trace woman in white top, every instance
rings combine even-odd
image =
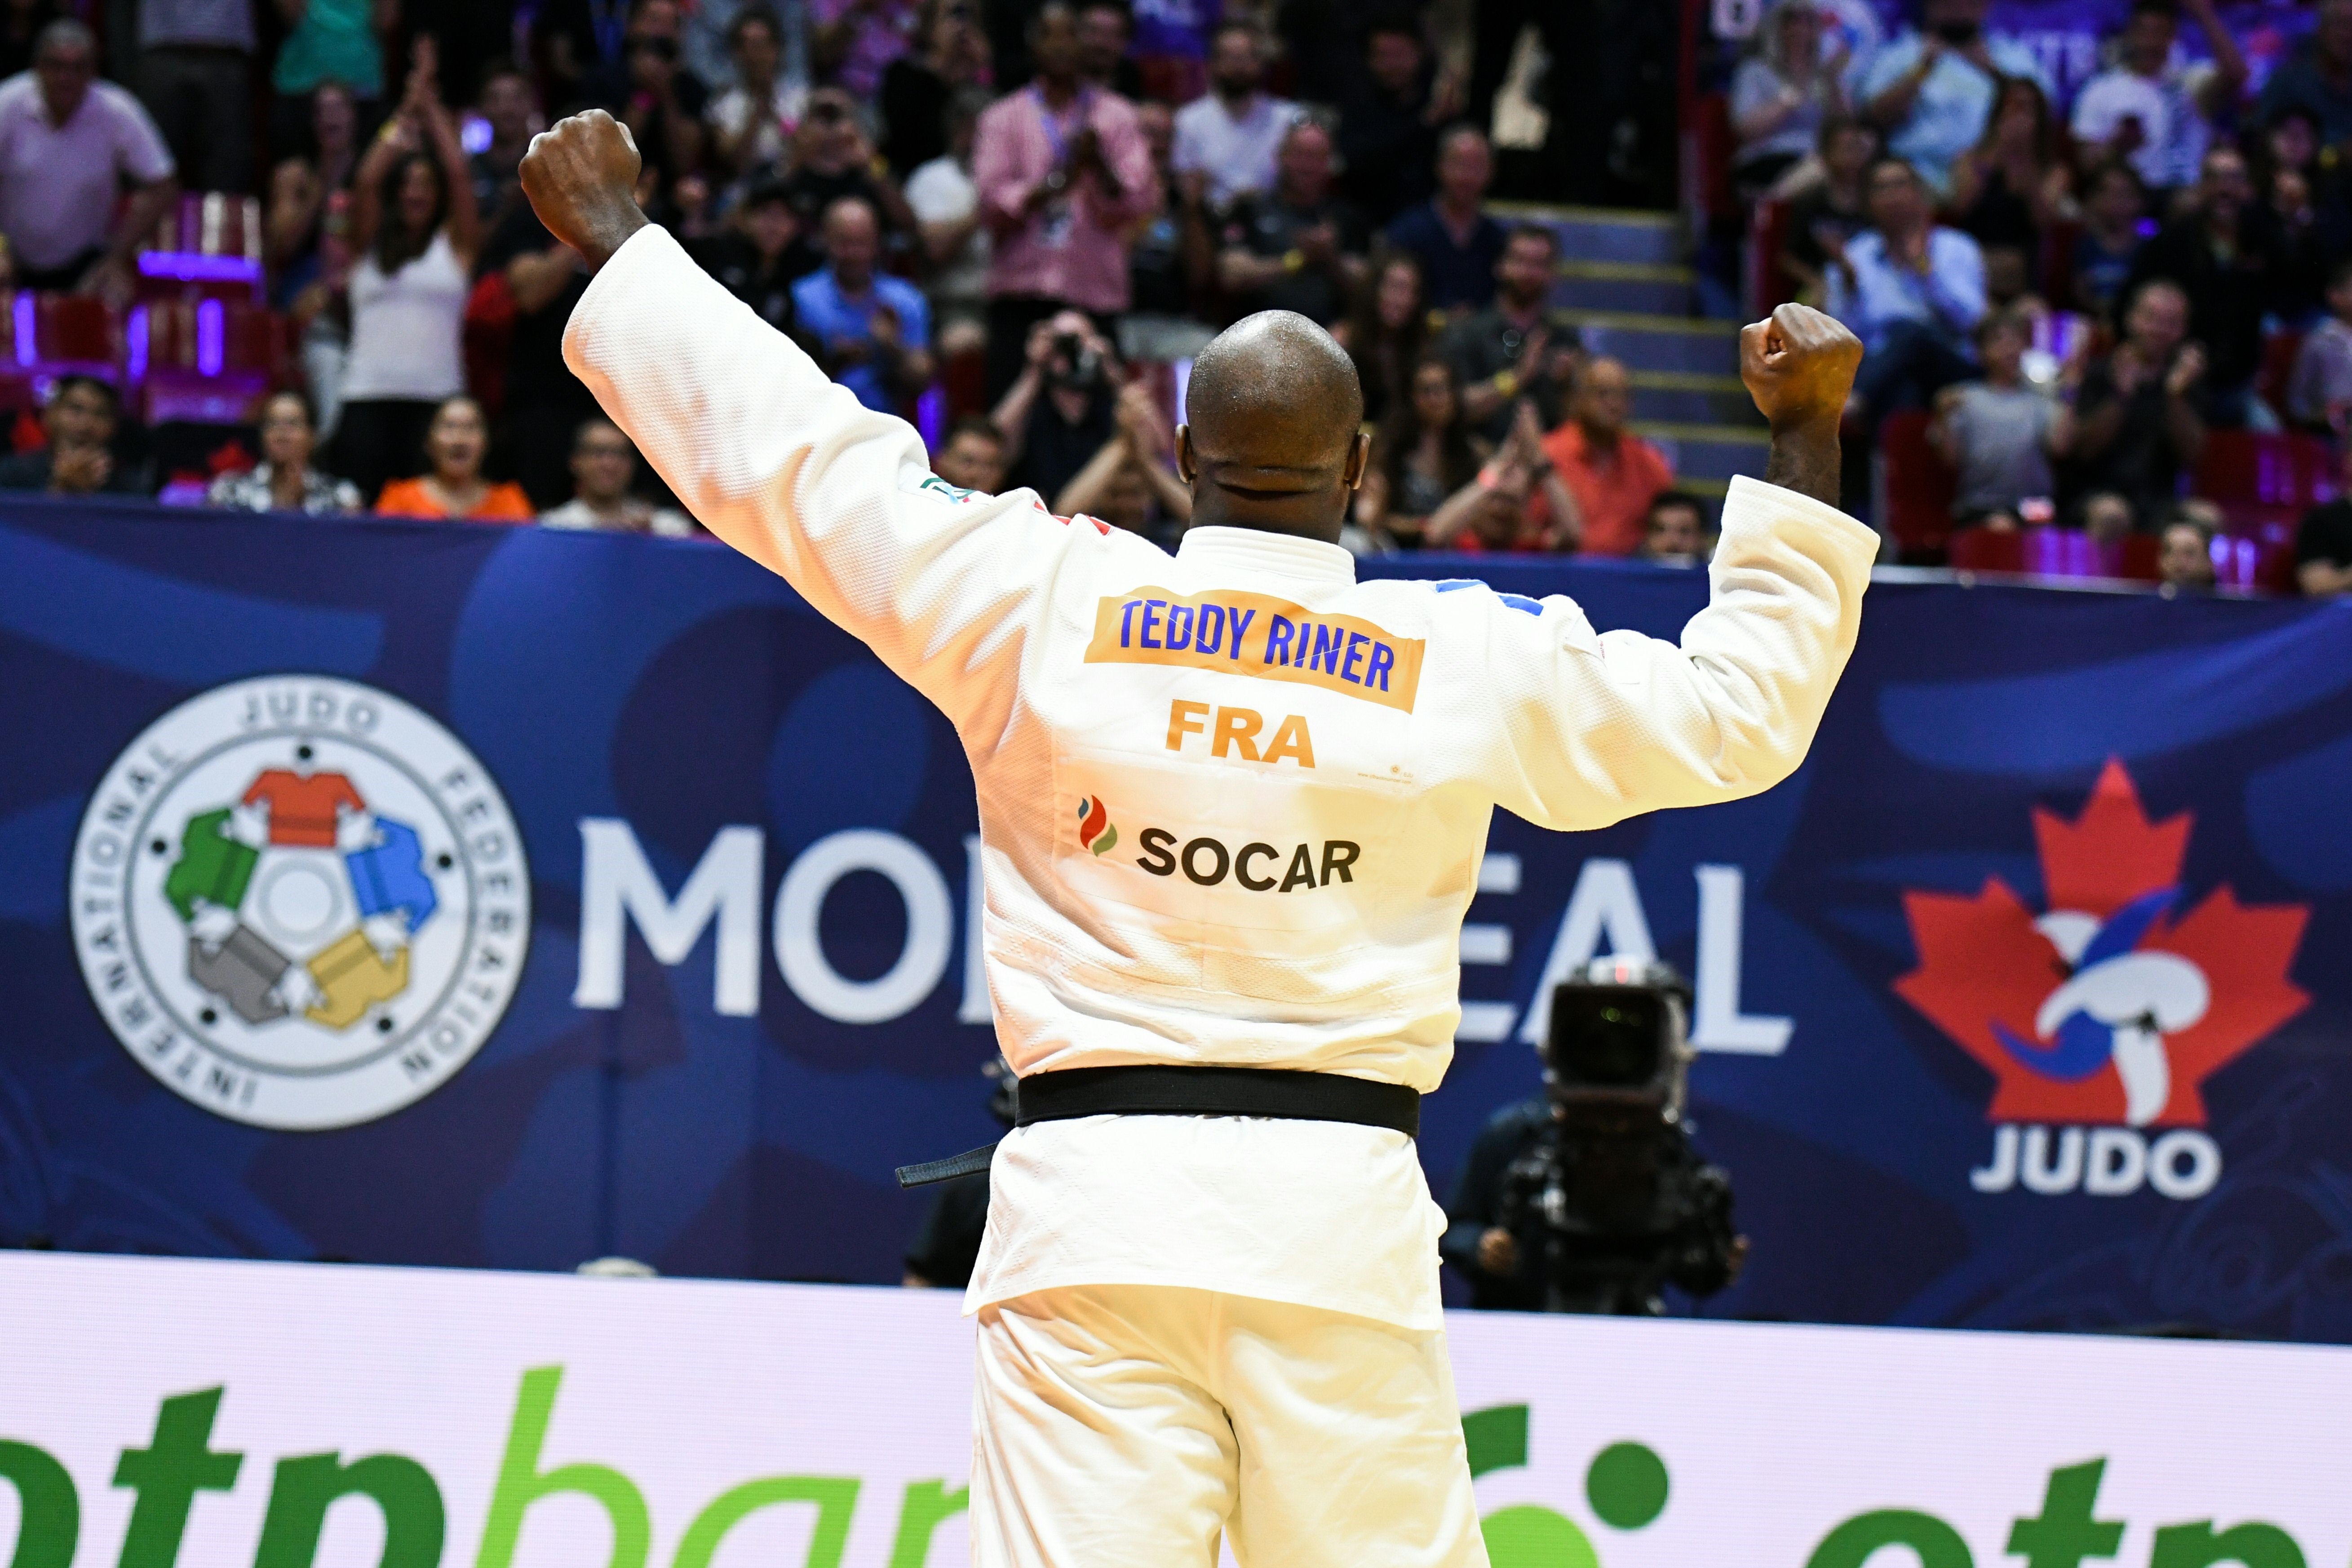
[[[403,105],[373,145],[356,174],[353,247],[362,256],[348,282],[351,329],[335,466],[373,499],[386,482],[422,471],[424,437],[437,405],[466,388],[461,338],[472,266],[479,247],[478,220],[467,163],[453,121],[438,99],[429,39],[421,41]]]
[[[1839,79],[1847,61],[1843,46],[1833,57],[1824,58],[1822,17],[1818,0],[1781,0],[1759,23],[1750,54],[1734,73],[1729,110],[1738,144],[1734,159],[1735,178],[1745,192],[1760,193],[1812,150],[1822,121],[1845,110]]]

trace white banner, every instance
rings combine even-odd
[[[0,1563],[14,1568],[941,1568],[964,1563],[971,1332],[951,1293],[16,1254],[0,1256]],[[1454,1314],[1448,1327],[1496,1568],[2074,1568],[2112,1562],[2140,1568],[2338,1568],[2352,1550],[2352,1351],[2330,1348]]]

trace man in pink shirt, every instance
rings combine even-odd
[[[1037,76],[1028,87],[996,101],[978,120],[972,174],[995,243],[988,286],[989,396],[999,397],[1020,374],[1030,328],[1067,307],[1086,310],[1108,332],[1110,316],[1129,305],[1129,237],[1133,223],[1160,206],[1158,179],[1133,107],[1127,100],[1080,81],[1080,34],[1072,7],[1049,0],[1030,24],[1030,49]]]

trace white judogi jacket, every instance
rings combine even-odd
[[[977,788],[984,869],[986,968],[1001,1047],[1019,1074],[1118,1063],[1208,1063],[1331,1071],[1435,1089],[1449,1061],[1458,1014],[1458,942],[1496,804],[1547,828],[1594,829],[1640,812],[1734,799],[1774,785],[1799,764],[1853,643],[1877,536],[1833,510],[1784,489],[1735,479],[1711,573],[1714,597],[1675,643],[1594,628],[1570,599],[1507,600],[1480,584],[1354,581],[1351,557],[1337,546],[1245,530],[1194,529],[1172,559],[1145,540],[1085,519],[1058,521],[1029,492],[961,493],[932,476],[918,433],[861,404],[696,267],[666,232],[644,228],[597,275],[570,319],[565,360],[709,530],[781,576],[946,712],[962,738]],[[1407,1138],[1351,1124],[1143,1116],[1045,1123],[1012,1133],[994,1159],[989,1227],[966,1310],[1054,1286],[1126,1283],[1197,1287],[1438,1328],[1438,1210]]]

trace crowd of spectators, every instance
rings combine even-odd
[[[1954,524],[2003,529],[2056,521],[2107,537],[2135,531],[2157,536],[2166,563],[2216,521],[2189,489],[2212,431],[2300,432],[2344,446],[2352,412],[2352,0],[2314,0],[2311,30],[2290,47],[2259,87],[2213,0],[2137,0],[2063,112],[2041,58],[1986,28],[1987,0],[1916,0],[1912,24],[1860,59],[1849,59],[1821,0],[1779,0],[1766,14],[1728,85],[1738,179],[1745,195],[1786,204],[1776,267],[1780,286],[1844,319],[1869,346],[1849,416],[1847,505],[1860,510],[1869,500],[1869,455],[1893,413],[1927,410],[1929,439],[1954,471]],[[2333,510],[2305,524],[2300,551],[2308,591],[2336,591],[2352,553],[2331,531]]]
[[[186,190],[254,196],[268,301],[288,322],[293,372],[194,477],[157,441],[129,378],[64,374],[15,428],[0,484],[64,492],[169,493],[242,509],[346,510],[677,532],[693,528],[562,362],[562,331],[589,278],[521,200],[517,167],[536,129],[590,105],[623,118],[645,156],[640,201],[718,280],[867,405],[914,418],[950,482],[1018,486],[1171,543],[1186,524],[1171,432],[1185,363],[1219,327],[1257,309],[1297,310],[1329,326],[1358,363],[1377,450],[1346,540],[1363,552],[1430,548],[1690,557],[1670,456],[1630,429],[1633,377],[1555,308],[1560,231],[1496,214],[1493,34],[1477,5],[1258,0],[1133,8],[1123,0],[496,0],[463,10],[408,0],[10,0],[0,32],[0,283],[132,300],[140,250]],[[2314,24],[2258,85],[2210,0],[2133,0],[2095,74],[2063,100],[2039,58],[1986,28],[1987,0],[1916,0],[1909,25],[1860,50],[1825,0],[1775,0],[1727,82],[1738,189],[1787,205],[1778,268],[1790,289],[1846,319],[1870,347],[1850,417],[1848,510],[1869,511],[1869,453],[1890,415],[1918,409],[1956,475],[1956,522],[2000,529],[2053,520],[2111,534],[2204,521],[2183,496],[2213,430],[2294,430],[2344,439],[2352,395],[2352,0],[2313,0]],[[2306,532],[2315,589],[2352,566],[2318,521]]]
[[[388,514],[683,534],[691,524],[562,362],[562,331],[589,278],[520,198],[518,168],[533,132],[567,111],[602,106],[626,122],[645,160],[639,200],[717,279],[866,405],[916,419],[950,481],[986,490],[1012,485],[1173,546],[1190,507],[1174,470],[1173,413],[1184,363],[1221,326],[1257,310],[1297,310],[1333,329],[1360,367],[1378,458],[1347,535],[1350,548],[1580,551],[1701,560],[1706,546],[1650,520],[1675,475],[1658,448],[1633,435],[1624,367],[1586,357],[1576,327],[1551,307],[1559,236],[1488,212],[1497,154],[1465,102],[1481,33],[1462,5],[1250,4],[1133,8],[1116,0],[543,0],[534,7],[431,8],[422,0],[126,0],[103,12],[118,31],[102,37],[50,0],[5,7],[16,74],[0,84],[0,225],[14,287],[133,299],[135,254],[183,190],[257,197],[268,303],[286,315],[299,368],[196,478],[152,457],[129,379],[59,378],[39,421],[21,420],[0,483],[64,492],[147,490],[236,509]],[[1811,131],[1784,116],[1775,144],[1795,153]]]

